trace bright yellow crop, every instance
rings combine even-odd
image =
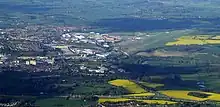
[[[180,40],[172,42],[169,42],[165,45],[167,46],[180,45],[202,45],[207,44],[206,40],[198,40],[190,39],[186,39],[184,40]]]
[[[161,91],[159,92],[170,97],[182,99],[192,100],[201,101],[207,100],[207,98],[200,98],[192,96],[190,96],[187,94],[191,91],[182,91],[172,90],[169,90],[165,91]]]
[[[201,92],[199,93],[209,94],[210,95],[207,99],[207,100],[220,101],[220,94],[216,93],[206,92]]]
[[[207,92],[195,91],[184,91],[172,90],[169,90],[165,91],[161,91],[159,92],[170,97],[182,99],[192,100],[199,101],[211,100],[216,101],[220,101],[220,94]],[[189,92],[197,92],[207,94],[211,95],[207,98],[202,98],[191,96],[188,95]]]
[[[169,42],[165,44],[166,46],[181,45],[197,45],[212,44],[220,44],[220,39],[219,41],[220,36],[216,36],[211,38],[210,35],[197,35],[195,36],[183,36],[179,38],[175,39],[177,40],[173,42]]]
[[[162,100],[141,100],[133,99],[119,98],[101,98],[97,101],[100,103],[111,102],[116,103],[114,102],[119,102],[132,101],[136,101],[149,104],[163,104],[161,105],[166,104],[176,104],[177,102],[168,101]]]
[[[124,88],[128,90],[129,92],[134,93],[146,93],[146,90],[145,90],[135,83],[129,80],[117,79],[118,80],[109,81],[109,84],[116,86],[119,86]]]
[[[209,44],[220,44],[220,40],[207,40],[205,41]]]

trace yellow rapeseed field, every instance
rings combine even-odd
[[[130,97],[143,97],[154,96],[155,94],[156,93],[152,93],[148,92],[149,93],[145,93],[135,94],[131,94],[125,95],[123,96]]]
[[[167,90],[165,91],[161,91],[159,92],[170,97],[182,99],[192,100],[199,101],[211,100],[216,101],[220,101],[220,94],[207,92],[195,91],[185,91],[171,90]],[[207,98],[202,98],[191,96],[188,95],[189,92],[197,92],[207,94],[211,95]]]
[[[207,100],[220,101],[220,94],[216,93],[206,92],[200,92],[202,93],[211,95],[207,98]]]
[[[205,41],[209,44],[220,44],[220,40],[207,40]]]
[[[206,40],[200,40],[190,39],[187,39],[183,40],[179,40],[172,42],[170,42],[166,43],[166,46],[181,45],[202,45],[207,44]]]
[[[177,102],[170,101],[160,100],[143,100],[133,99],[119,98],[101,98],[97,101],[100,103],[111,102],[116,103],[114,102],[119,102],[132,101],[136,101],[149,104],[163,104],[161,105],[168,104],[176,104]]]
[[[180,45],[198,45],[213,44],[220,44],[219,36],[216,36],[211,38],[210,35],[198,35],[194,36],[183,36],[179,38],[176,39],[176,41],[166,43],[165,45],[167,46]]]
[[[134,93],[144,93],[148,92],[135,83],[129,80],[117,79],[118,80],[109,81],[109,84],[116,86],[119,86],[124,88],[128,90],[129,92]]]
[[[158,91],[161,93],[170,97],[182,99],[192,100],[201,101],[207,100],[207,98],[200,98],[192,96],[190,96],[187,94],[191,91],[185,91],[171,90],[168,90],[164,91]]]

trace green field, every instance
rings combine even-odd
[[[67,100],[63,98],[48,98],[50,99],[46,99],[38,100],[36,101],[36,105],[42,107],[75,107],[88,106],[89,104],[88,102],[81,100]]]
[[[206,87],[210,89],[218,92],[219,90],[220,92],[220,81],[219,83],[220,79],[219,77],[220,75],[218,71],[214,71],[216,72],[201,72],[193,74],[182,74],[181,77],[183,80],[187,80],[198,81],[202,81],[204,82]]]
[[[91,86],[93,85],[83,86],[79,86],[74,89],[73,92],[78,94],[85,95],[98,94],[99,95],[100,93],[100,95],[104,92],[110,89],[111,86],[107,84],[108,85],[103,85],[99,84],[101,85],[95,85]]]
[[[129,40],[123,41],[119,43],[118,42],[118,46],[120,46],[125,52],[133,54],[134,53],[142,51],[145,51],[149,49],[152,49],[160,47],[164,47],[164,45],[168,42],[169,42],[174,38],[178,38],[183,35],[187,35],[192,33],[196,31],[194,30],[173,30],[175,31],[171,31],[168,33],[163,31],[159,32],[154,32],[144,33],[142,34],[146,34],[142,36],[139,36],[143,39],[134,41]],[[130,38],[130,36],[125,36],[125,38]],[[149,37],[145,35],[150,35]]]
[[[152,88],[155,88],[164,86],[164,84],[151,83],[147,82],[139,82],[141,85]]]

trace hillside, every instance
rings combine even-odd
[[[131,19],[135,18],[141,19],[140,21],[147,19],[156,20],[161,19],[159,20],[170,19],[177,19],[175,20],[171,20],[171,22],[179,21],[191,18],[197,19],[198,18],[203,20],[197,25],[204,24],[210,24],[210,19],[219,17],[220,13],[218,10],[219,8],[220,1],[214,0],[197,0],[185,0],[183,1],[177,0],[119,0],[121,1],[115,0],[65,0],[65,2],[62,0],[17,0],[9,0],[5,1],[1,0],[0,3],[0,12],[5,15],[1,16],[0,19],[3,22],[12,24],[12,25],[17,23],[11,23],[13,22],[39,24],[55,24],[53,23],[64,25],[90,25],[94,26],[95,25],[100,26],[93,22],[99,21],[98,23],[104,19],[112,19],[112,20],[120,18],[127,18]]]

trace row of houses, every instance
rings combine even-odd
[[[55,60],[54,62],[54,58],[42,57],[38,56],[34,57],[28,57],[24,56],[18,57],[15,59],[11,59],[5,56],[0,55],[0,64],[5,65],[32,65],[34,66],[38,64],[52,64],[50,65],[54,64]]]
[[[8,103],[0,103],[0,107],[15,107],[19,105],[21,103],[17,101],[18,102]]]

